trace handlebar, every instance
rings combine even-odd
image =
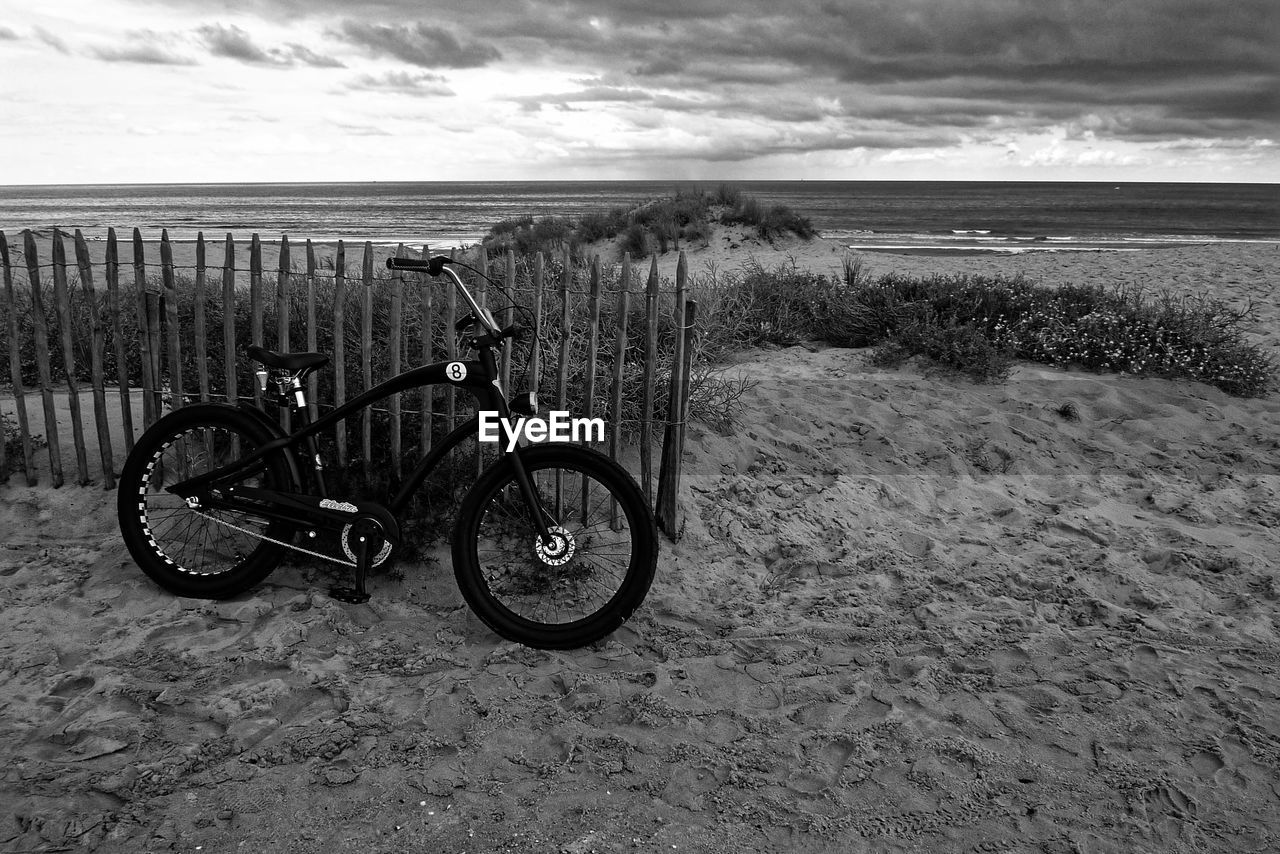
[[[440,255],[427,259],[422,259],[387,257],[386,262],[387,269],[426,272],[432,276],[439,276],[443,270],[445,264],[452,260],[447,256]]]
[[[514,324],[504,329],[500,328],[489,311],[480,307],[461,279],[455,271],[444,266],[453,261],[449,256],[439,255],[426,259],[388,257],[385,262],[388,269],[395,270],[425,272],[434,277],[446,274],[452,281],[472,312],[454,325],[457,330],[462,331],[468,324],[477,323],[485,330],[486,335],[476,341],[482,344],[497,344],[508,338],[520,341],[525,330],[518,324]]]

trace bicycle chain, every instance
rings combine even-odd
[[[356,563],[346,561],[336,557],[307,549],[297,545],[279,540],[244,528],[196,509],[191,510],[197,515],[251,536],[310,556],[330,561],[349,568],[356,568]]]

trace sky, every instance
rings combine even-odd
[[[570,0],[47,0],[38,4],[0,0],[0,184],[341,181],[692,179],[697,180],[1110,180],[1275,182],[1280,179],[1280,2],[1270,0]]]

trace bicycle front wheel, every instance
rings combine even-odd
[[[522,449],[519,456],[532,482],[552,537],[548,544],[535,533],[534,515],[519,488],[510,458],[504,458],[487,470],[464,499],[455,528],[452,546],[455,575],[464,598],[483,622],[503,637],[531,647],[561,649],[581,647],[607,636],[627,620],[644,599],[654,576],[658,548],[655,521],[639,489],[626,470],[605,455],[580,446],[560,444]]]

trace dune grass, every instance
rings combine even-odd
[[[818,234],[808,219],[784,205],[770,205],[730,185],[722,185],[714,192],[699,190],[681,191],[670,197],[648,200],[631,207],[618,207],[585,215],[577,220],[560,217],[533,218],[529,216],[505,220],[494,225],[482,242],[491,251],[514,250],[519,256],[541,251],[554,255],[568,249],[575,258],[581,258],[585,246],[599,241],[620,238],[619,253],[626,252],[639,261],[654,252],[678,251],[682,245],[703,245],[709,239],[716,224],[741,225],[749,228],[762,239],[769,240],[789,234],[808,239]]]
[[[741,347],[821,340],[837,346],[872,347],[872,363],[889,367],[918,356],[984,382],[1003,379],[1016,361],[1089,370],[1205,382],[1238,397],[1261,397],[1278,388],[1276,356],[1246,339],[1241,326],[1254,317],[1252,305],[1240,310],[1207,295],[1183,297],[1101,285],[1040,286],[1018,277],[957,276],[909,277],[891,274],[872,281],[851,264],[842,278],[817,275],[788,264],[769,271],[757,265],[707,282],[705,291],[711,299],[713,353],[721,356]]]

